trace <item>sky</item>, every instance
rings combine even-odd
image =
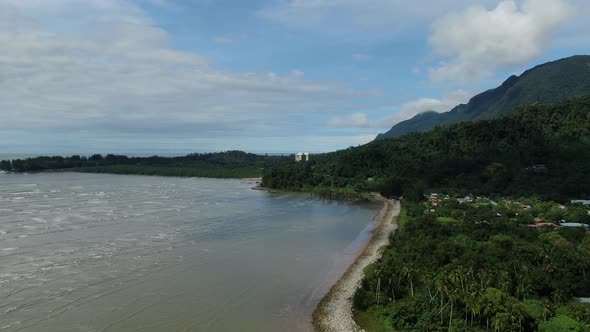
[[[230,0],[0,0],[0,153],[173,153],[239,150],[258,153],[325,152],[365,144],[397,123],[425,111],[445,112],[483,91],[497,86],[512,74],[519,74],[534,65],[577,54],[590,54],[590,0],[577,0]]]

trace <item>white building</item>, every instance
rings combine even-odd
[[[295,161],[299,162],[302,161],[309,161],[310,159],[310,153],[306,152],[300,152],[295,155]]]
[[[590,227],[586,224],[578,223],[571,223],[565,222],[567,223],[561,223],[560,226],[564,227],[579,228],[583,228],[587,229]]]

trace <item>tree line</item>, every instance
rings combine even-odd
[[[74,155],[69,157],[55,156],[43,156],[32,158],[0,161],[0,170],[15,172],[68,171],[100,173],[131,174],[174,176],[203,177],[232,178],[258,177],[262,175],[263,169],[271,166],[287,157],[251,154],[240,151],[229,151],[218,153],[197,153],[175,157],[162,157],[158,156],[142,157],[132,157],[110,154],[106,155],[96,154],[89,156]]]
[[[561,200],[590,194],[590,95],[554,104],[533,104],[519,108],[508,114],[496,119],[462,123],[445,127],[439,127],[429,132],[408,134],[399,138],[376,141],[361,146],[322,155],[315,155],[310,162],[298,163],[287,160],[265,171],[263,182],[266,186],[279,189],[304,190],[317,187],[342,188],[357,191],[378,190],[390,195],[412,195],[424,188],[437,188],[448,192],[493,194],[521,196],[539,194],[544,198]]]

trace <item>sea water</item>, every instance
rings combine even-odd
[[[41,173],[37,174],[0,174],[0,331],[309,331],[312,311],[320,299],[354,259],[368,239],[371,226],[380,206],[373,203],[348,203],[315,199],[305,195],[252,190],[253,183],[240,180],[229,180],[64,173]]]

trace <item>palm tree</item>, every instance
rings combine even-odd
[[[517,281],[516,290],[516,294],[518,298],[521,298],[526,301],[526,295],[532,292],[532,285],[529,277],[524,268],[523,270],[519,271],[516,276]]]
[[[506,271],[501,271],[497,273],[497,280],[499,287],[500,285],[500,290],[506,293],[509,293],[509,289],[512,284],[512,281],[508,272]]]
[[[543,320],[546,321],[550,318],[553,314],[550,307],[550,303],[546,301],[545,300],[543,307]]]
[[[553,261],[553,248],[544,248],[541,254],[542,262],[543,260],[544,271],[550,274],[552,274],[556,269],[556,267]]]
[[[521,303],[517,303],[512,306],[512,311],[515,318],[518,323],[518,330],[522,332],[522,322],[523,320],[526,316],[526,310],[522,304]]]
[[[561,304],[566,297],[562,289],[556,288],[553,292],[552,294],[553,302],[559,304]]]
[[[392,286],[392,278],[389,278],[388,287],[390,288],[392,295],[392,299],[395,303],[396,300],[395,291],[393,284]]]
[[[436,281],[431,272],[426,271],[422,271],[418,277],[418,280],[420,284],[425,286],[429,294],[430,299],[430,303],[432,303],[436,297],[437,296],[432,294],[432,290],[436,288],[436,284],[435,283]]]
[[[435,282],[436,291],[439,293],[440,297],[440,309],[441,323],[442,325],[444,320],[443,316],[443,312],[444,306],[443,308],[444,299],[445,295],[447,295],[449,290],[448,288],[448,284],[444,277],[443,278],[444,274],[439,274],[436,279]]]
[[[497,313],[492,319],[492,326],[495,332],[500,332],[505,330],[505,319],[504,319],[506,315],[505,313]]]
[[[414,282],[416,279],[418,274],[418,270],[416,269],[412,263],[411,263],[404,265],[404,266],[401,271],[401,275],[406,279],[410,286],[411,293],[411,297],[414,298]]]
[[[473,322],[474,318],[475,317],[479,315],[481,311],[481,307],[477,300],[476,296],[473,295],[469,295],[469,296],[465,298],[465,302],[466,308],[471,317],[470,325],[473,326]]]
[[[450,302],[449,330],[451,330],[453,315],[454,303],[456,298],[461,298],[464,290],[464,276],[460,269],[461,268],[457,268],[452,271],[448,276],[449,284],[450,288],[448,290],[448,295]],[[462,286],[459,289],[459,283]]]
[[[465,282],[465,278],[466,276],[464,272],[462,266],[458,268],[453,270],[449,275],[449,279],[453,284],[457,286],[460,284],[461,285],[461,289],[464,293],[465,289],[465,285],[464,287]]]
[[[453,315],[453,309],[454,299],[451,299],[450,304],[450,314],[448,330],[449,332],[451,331]]]
[[[572,254],[575,259],[578,266],[582,271],[583,279],[585,282],[586,278],[586,270],[590,265],[590,260],[588,256],[583,250],[583,249],[582,245],[580,245],[577,250],[573,250]]]
[[[377,305],[379,305],[380,299],[381,283],[381,278],[379,277],[377,281],[376,294],[376,299]]]
[[[484,300],[486,299],[484,297],[483,302],[480,307],[481,307],[483,314],[486,318],[486,331],[490,330],[489,329],[490,318],[491,316],[495,311],[494,305],[488,301]]]
[[[489,287],[492,283],[492,276],[484,270],[480,270],[477,274],[477,279],[479,280],[480,284],[480,289],[483,290],[484,290]]]

